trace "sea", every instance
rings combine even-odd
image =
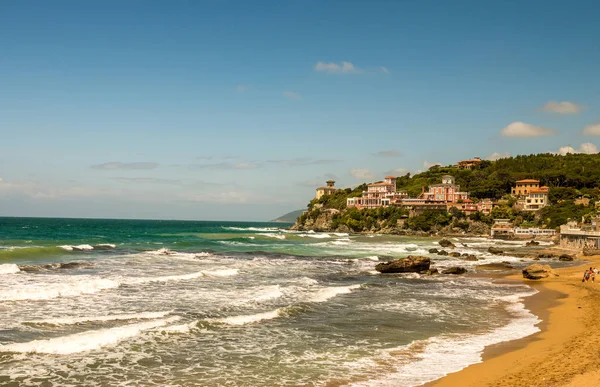
[[[0,386],[417,386],[481,361],[482,350],[492,344],[521,338],[537,332],[540,320],[524,307],[523,300],[536,292],[525,284],[496,281],[477,272],[477,264],[506,261],[519,268],[529,264],[516,257],[490,255],[488,246],[504,248],[523,246],[525,242],[501,241],[484,238],[452,238],[458,252],[477,255],[479,262],[428,254],[430,248],[439,248],[438,239],[395,236],[291,231],[288,224],[196,221],[20,218],[0,218]],[[465,275],[424,276],[415,273],[384,275],[375,271],[376,263],[410,255],[429,255],[438,269],[461,265],[470,271]]]

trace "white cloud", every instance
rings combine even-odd
[[[556,130],[539,126],[528,124],[521,122],[513,122],[501,130],[500,133],[502,136],[509,137],[531,138],[535,137],[546,136],[552,135],[556,133]]]
[[[549,101],[540,108],[541,111],[552,113],[563,114],[577,114],[581,112],[586,107],[583,105],[578,105],[572,102],[564,101],[560,102],[556,101]]]
[[[247,169],[257,169],[260,165],[256,163],[252,162],[230,163],[224,162],[219,163],[203,164],[193,164],[188,167],[195,169],[205,169],[224,170]]]
[[[384,73],[388,74],[389,72],[388,68],[384,66],[380,66],[380,70],[383,74]]]
[[[355,67],[351,62],[344,61],[340,64],[332,62],[328,63],[318,61],[314,68],[317,71],[325,72],[330,73],[335,73],[342,74],[340,73],[349,74],[354,74],[363,72],[359,68]]]
[[[154,169],[158,167],[158,163],[152,162],[135,162],[131,163],[113,162],[108,162],[101,164],[93,165],[89,168],[96,169],[114,170],[116,169],[137,170],[141,170]]]
[[[294,166],[317,165],[322,165],[336,163],[340,162],[342,160],[326,159],[299,158],[294,159],[289,159],[269,160],[265,162],[272,164],[278,164],[288,166]]]
[[[487,157],[485,158],[488,160],[495,161],[502,158],[506,158],[511,157],[511,154],[508,152],[503,153],[495,152],[493,153]]]
[[[442,164],[438,162],[434,162],[424,161],[424,163],[423,164],[426,169],[428,169],[434,166],[441,166]]]
[[[397,157],[402,156],[402,153],[400,151],[396,150],[389,150],[387,151],[381,151],[377,152],[374,154],[375,156],[384,157]]]
[[[594,124],[588,125],[584,128],[583,133],[584,134],[590,136],[600,136],[600,122]]]
[[[596,145],[592,143],[584,143],[580,145],[579,149],[576,149],[571,146],[566,146],[560,147],[557,153],[561,155],[572,154],[582,153],[587,154],[593,154],[598,153],[598,149]]]
[[[302,98],[300,94],[296,92],[290,91],[286,91],[282,93],[284,97],[289,98],[287,99],[299,100]]]
[[[360,168],[358,169],[351,169],[349,172],[354,178],[359,179],[370,179],[374,178],[374,176],[373,172],[368,169],[364,168]]]

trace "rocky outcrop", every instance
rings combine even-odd
[[[527,279],[536,280],[549,277],[558,276],[554,270],[549,265],[533,264],[528,266],[522,270],[523,277]]]
[[[574,259],[574,257],[570,255],[566,254],[561,254],[559,257],[559,261],[573,261]]]
[[[378,272],[385,273],[407,273],[416,272],[416,273],[429,271],[430,267],[430,260],[428,257],[418,256],[408,256],[408,257],[392,261],[377,264],[375,268]]]
[[[439,273],[438,269],[434,268],[431,268],[425,272],[425,275],[429,276],[434,275],[439,275]]]
[[[452,242],[447,239],[443,239],[438,242],[438,243],[441,247],[448,248],[455,248],[455,246]]]
[[[502,263],[490,263],[488,264],[484,264],[476,266],[477,271],[483,270],[481,271],[503,270],[514,269],[513,265]]]
[[[488,250],[488,252],[494,255],[500,255],[504,253],[504,251],[498,248],[493,247],[489,247]]]
[[[467,271],[465,268],[461,267],[451,267],[442,271],[442,274],[446,274],[459,275],[466,273]]]

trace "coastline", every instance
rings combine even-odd
[[[523,279],[518,275],[507,276],[506,280],[517,281],[527,284],[538,290],[537,294],[524,299],[526,307],[542,321],[538,326],[541,331],[521,339],[500,343],[486,347],[482,355],[482,362],[470,365],[462,370],[423,385],[429,387],[476,386],[564,386],[573,387],[582,385],[591,386],[598,386],[600,373],[597,369],[597,365],[600,361],[600,355],[596,349],[600,344],[600,338],[596,335],[600,327],[600,310],[596,305],[600,299],[600,277],[596,283],[581,283],[582,274],[586,266],[600,266],[600,256],[586,256],[581,265],[558,269],[559,277],[551,278],[535,281]]]

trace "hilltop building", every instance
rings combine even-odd
[[[455,184],[455,177],[448,175],[444,175],[442,178],[442,183],[433,185],[428,187],[428,192],[423,191],[421,198],[427,201],[434,202],[455,203],[459,201],[467,200],[469,195],[468,192],[461,192],[459,185]]]
[[[320,199],[322,196],[331,194],[335,192],[336,190],[335,185],[335,181],[333,180],[328,180],[326,183],[327,185],[316,189],[316,199]]]
[[[387,175],[383,181],[376,182],[368,185],[367,191],[363,191],[362,197],[347,198],[347,207],[355,207],[359,209],[366,208],[368,209],[382,207],[399,204],[404,199],[409,197],[406,191],[396,191],[396,177]]]
[[[520,180],[516,182],[516,186],[512,190],[512,195],[516,196],[520,196],[527,195],[532,190],[536,190],[540,188],[539,184],[540,182],[539,180],[531,179],[523,179],[525,180]]]
[[[459,161],[454,167],[461,169],[470,169],[474,166],[476,166],[480,164],[483,160],[482,159],[478,157],[474,157],[473,159],[463,160]]]

